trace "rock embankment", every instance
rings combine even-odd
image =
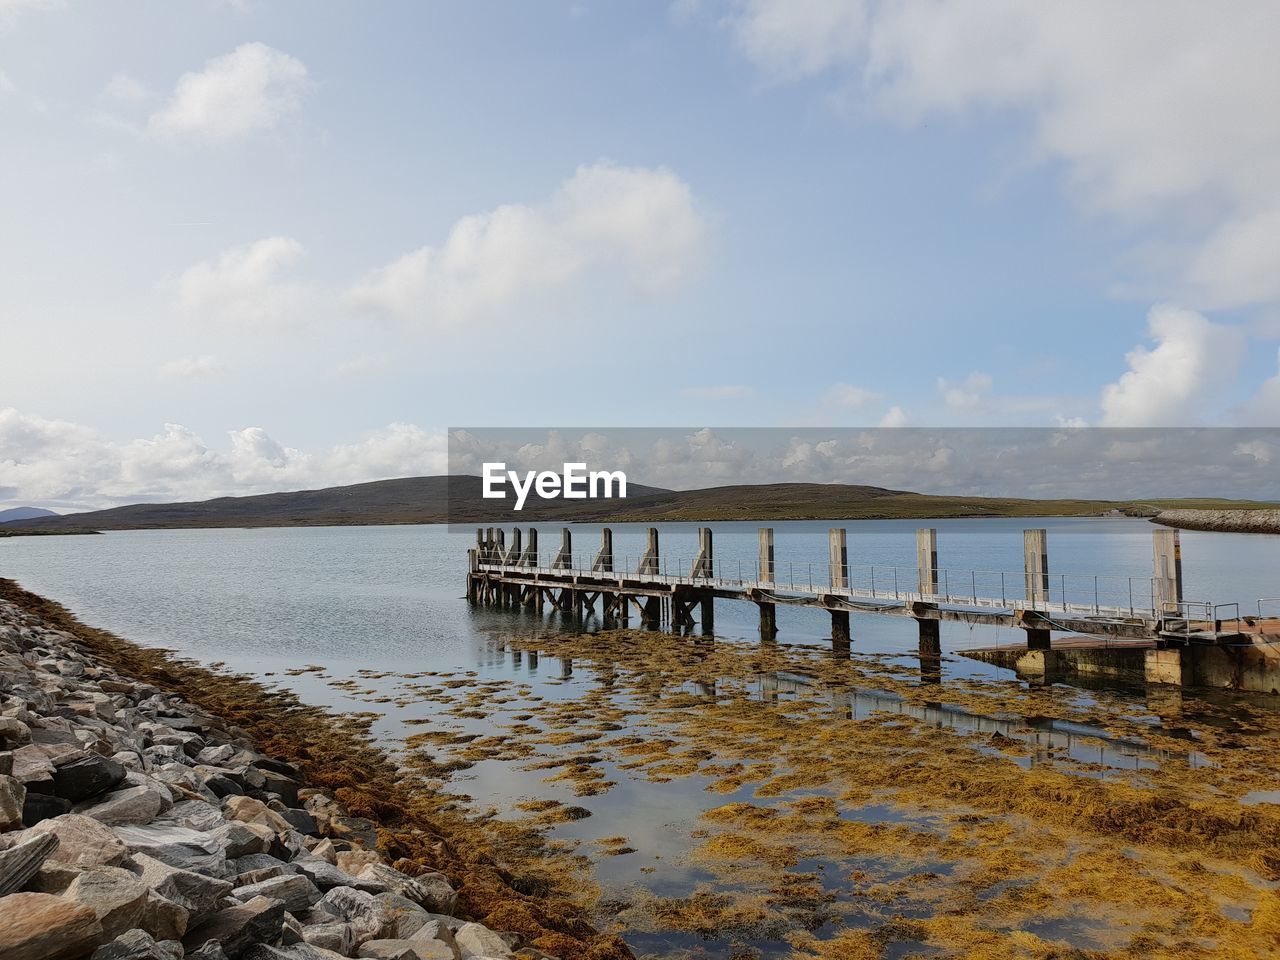
[[[318,960],[353,956],[381,960],[455,960],[514,957],[518,939],[453,916],[459,897],[444,874],[427,871],[413,877],[390,866],[377,850],[376,824],[348,813],[328,790],[308,788],[296,767],[258,752],[242,731],[153,686],[125,678],[104,667],[69,634],[51,627],[6,601],[0,601],[0,957],[10,960]]]
[[[1280,510],[1174,510],[1161,512],[1152,520],[1162,525],[1184,529],[1225,532],[1280,534]]]

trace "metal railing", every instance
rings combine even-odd
[[[655,572],[638,573],[641,554],[613,554],[606,570],[597,569],[598,554],[572,554],[564,558],[556,551],[539,552],[536,556],[497,555],[491,550],[477,558],[480,570],[556,576],[589,577],[600,580],[639,580],[676,585],[704,585],[718,588],[835,596],[875,603],[895,604],[917,602],[980,610],[1030,610],[1098,619],[1159,619],[1158,605],[1167,612],[1169,605],[1158,603],[1156,578],[1064,573],[1045,577],[1034,601],[1028,601],[1026,572],[940,569],[933,570],[934,590],[921,592],[918,568],[892,565],[849,565],[843,585],[834,587],[831,564],[819,561],[775,561],[771,578],[762,577],[759,561],[732,559],[711,559],[709,573],[693,574],[695,558],[658,556]],[[1192,620],[1192,608],[1201,614],[1196,619],[1215,621],[1215,604],[1204,602],[1179,603],[1175,616]]]

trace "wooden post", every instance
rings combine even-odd
[[[849,585],[849,574],[847,548],[847,531],[843,528],[830,528],[829,533],[829,584],[832,590],[847,590]],[[847,612],[845,612],[845,621],[847,626]]]
[[[940,656],[941,652],[940,643],[940,621],[922,618],[917,620],[919,628],[919,652],[921,656]]]
[[[759,612],[759,628],[762,639],[771,640],[777,636],[776,614],[776,605],[772,603],[757,601]]]
[[[774,534],[773,528],[759,528],[758,533],[759,556],[758,565],[758,582],[773,584],[775,576]]]
[[[917,532],[918,591],[923,599],[938,594],[937,530],[933,528],[920,528]]]
[[[713,578],[712,528],[699,528],[698,532],[699,548],[690,571],[690,578]]]
[[[538,566],[538,545],[537,530],[531,526],[528,531],[528,538],[527,545],[522,555],[518,561],[518,564],[523,567],[532,568]]]
[[[706,590],[701,599],[701,622],[702,632],[704,636],[709,636],[714,634],[714,597],[711,590]]]
[[[1178,529],[1160,529],[1153,532],[1154,592],[1157,615],[1179,616],[1183,614],[1181,603],[1183,598],[1183,586],[1180,535]]]
[[[1026,609],[1045,609],[1049,598],[1049,575],[1047,551],[1047,529],[1029,529],[1024,531],[1024,565]]]
[[[647,528],[647,544],[646,549],[639,562],[637,574],[658,574],[660,570],[659,559],[659,540],[657,528]]]
[[[476,531],[476,549],[479,562],[486,559],[484,531],[483,527],[478,527]]]
[[[561,545],[559,551],[553,561],[552,566],[553,569],[570,569],[572,565],[571,531],[567,528],[562,528]]]

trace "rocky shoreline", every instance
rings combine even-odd
[[[1153,518],[1153,522],[1174,528],[1219,532],[1280,534],[1280,510],[1174,510],[1161,512]]]
[[[259,749],[246,730],[150,682],[117,672],[80,637],[8,600],[0,600],[0,956],[8,960],[324,960],[352,956],[384,960],[454,960],[551,956],[522,936],[463,919],[459,892],[447,874],[402,856],[392,865],[379,847],[406,851],[407,845],[368,816],[354,815],[341,800],[343,791],[310,784],[301,766]],[[599,945],[577,956],[624,955]],[[444,839],[426,836],[437,848],[449,846]]]

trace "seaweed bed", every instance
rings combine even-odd
[[[379,846],[400,870],[413,875],[428,869],[444,871],[459,892],[459,911],[496,929],[521,933],[537,950],[569,960],[611,960],[633,955],[619,937],[596,932],[583,905],[569,898],[581,889],[580,870],[570,861],[538,856],[542,837],[525,827],[473,817],[435,785],[399,768],[366,737],[370,716],[339,717],[303,703],[288,692],[272,690],[252,678],[203,667],[160,649],[140,647],[105,631],[86,626],[60,605],[24,590],[11,580],[0,579],[0,596],[77,638],[101,661],[121,673],[171,691],[243,729],[265,753],[299,765],[311,785],[332,789],[352,815],[368,817],[379,824]]]
[[[621,934],[681,932],[729,947],[723,956],[864,957],[1250,957],[1280,954],[1280,806],[1246,797],[1280,785],[1280,721],[1272,705],[1244,700],[1217,706],[1188,691],[1169,691],[1156,713],[1132,696],[977,679],[931,684],[890,656],[838,656],[813,648],[698,641],[654,633],[611,631],[511,641],[513,648],[570,661],[593,680],[582,694],[565,700],[539,696],[518,680],[480,678],[472,671],[394,674],[365,671],[347,689],[404,707],[419,701],[433,705],[432,730],[406,737],[407,761],[432,774],[452,773],[489,759],[521,766],[585,799],[605,795],[622,775],[660,782],[695,776],[711,798],[689,838],[687,860],[715,877],[683,896],[661,897],[642,886],[608,893],[596,917]],[[958,730],[900,712],[875,711],[855,719],[840,707],[839,691],[871,687],[923,707],[942,706],[1011,722],[1012,735]],[[1030,718],[1086,725],[1100,743],[1141,749],[1144,763],[1110,764],[1036,744],[1026,724]],[[520,804],[518,823],[533,829],[552,828],[575,808],[543,800]],[[795,694],[767,695],[762,676],[804,676]],[[590,860],[632,852],[625,836],[596,841]],[[539,853],[579,864],[583,853],[566,843]],[[393,697],[357,688],[384,679],[399,683]]]

